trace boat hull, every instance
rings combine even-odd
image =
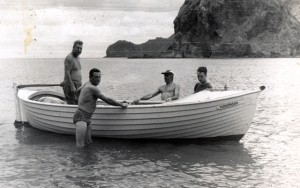
[[[180,100],[162,104],[132,105],[125,109],[119,107],[104,105],[98,105],[92,117],[92,135],[98,137],[131,139],[183,139],[188,140],[201,139],[224,138],[230,140],[240,140],[249,128],[252,122],[255,112],[257,101],[260,91],[256,91],[213,92],[207,93],[198,93]],[[32,97],[43,94],[62,95],[54,92],[42,91],[39,92],[22,89],[18,92],[19,104],[23,122],[27,122],[32,126],[42,130],[65,134],[75,134],[75,126],[73,123],[73,115],[77,109],[76,105],[57,104],[45,103],[30,100]]]

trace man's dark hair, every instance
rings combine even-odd
[[[200,72],[198,73],[202,72],[206,75],[205,76],[207,75],[207,68],[205,67],[199,67],[197,70],[197,72]]]
[[[83,42],[80,40],[76,40],[75,42],[74,40],[73,49],[77,44],[82,45],[83,45]]]
[[[101,72],[99,69],[95,68],[94,68],[90,70],[89,74],[89,78],[92,78],[95,71],[96,72]]]

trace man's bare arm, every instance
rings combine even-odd
[[[124,108],[126,108],[128,105],[128,103],[121,103],[113,99],[102,94],[98,88],[96,90],[96,94],[97,98],[98,98],[111,105],[116,106],[120,106]]]
[[[79,95],[80,94],[82,90],[85,86],[87,83],[88,82],[85,83],[77,89],[76,93]]]
[[[148,94],[140,98],[133,101],[133,103],[137,103],[141,100],[148,100],[156,96],[160,93],[161,93],[160,90],[157,90],[156,92]]]
[[[68,83],[71,87],[71,91],[75,92],[76,90],[76,89],[73,82],[72,83],[71,73],[73,66],[73,61],[71,57],[69,56],[67,56],[64,63],[65,67],[65,81],[67,85]]]
[[[175,88],[174,96],[171,97],[172,100],[176,100],[179,99],[179,95],[180,89],[179,85],[176,85]]]

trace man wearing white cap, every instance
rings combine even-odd
[[[147,100],[152,98],[158,95],[159,94],[161,94],[161,99],[166,102],[172,101],[173,100],[177,100],[179,97],[179,89],[180,91],[179,85],[174,83],[173,81],[174,77],[174,72],[171,70],[167,70],[167,71],[160,73],[163,74],[164,74],[164,79],[166,83],[166,85],[160,86],[154,93],[150,94],[148,94],[140,98],[133,101],[133,103],[137,104],[140,100]]]

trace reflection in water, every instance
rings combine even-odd
[[[58,134],[46,131],[42,131],[32,127],[27,123],[23,124],[15,122],[14,125],[16,129],[16,133],[15,137],[18,142],[23,145],[23,144],[30,145],[44,145],[51,146],[51,145],[55,146],[63,143],[64,144],[73,144],[74,138],[74,136],[68,135],[58,135]]]
[[[210,186],[216,186],[223,182],[228,185],[235,181],[249,177],[249,171],[255,162],[250,154],[243,144],[236,142],[205,142],[189,144],[184,144],[169,142],[156,141],[105,139],[94,138],[94,143],[83,149],[79,149],[75,147],[75,140],[74,136],[61,135],[38,130],[27,125],[22,126],[16,125],[16,138],[19,142],[20,146],[16,148],[16,161],[18,161],[18,155],[25,152],[26,154],[23,163],[19,163],[19,168],[26,171],[29,161],[34,168],[34,172],[28,173],[28,179],[33,179],[38,174],[44,178],[48,179],[47,183],[57,186],[67,186],[74,185],[82,187],[107,186],[119,184],[128,187],[138,184],[142,185],[169,187],[177,187],[178,183],[189,187],[198,185],[204,181],[208,181]],[[214,182],[210,182],[213,176]]]

